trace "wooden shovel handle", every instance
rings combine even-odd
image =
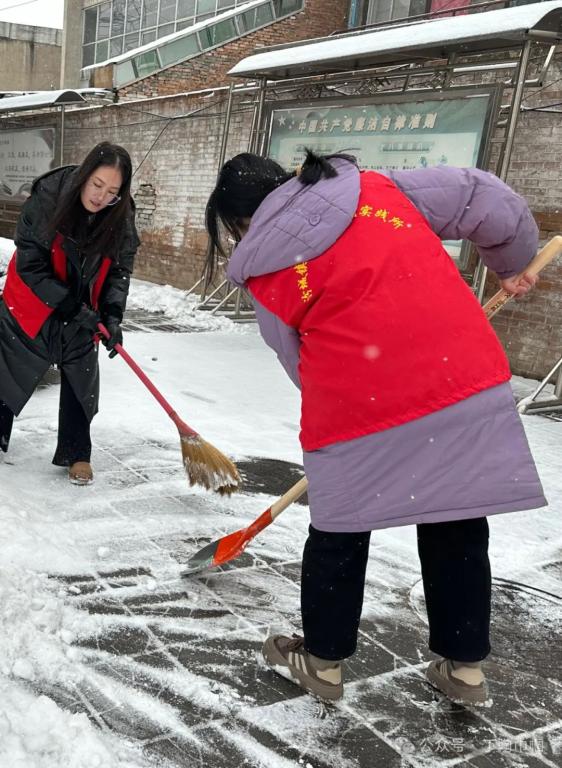
[[[521,274],[528,274],[535,276],[549,263],[558,255],[562,252],[562,236],[558,235],[553,237],[537,254]],[[483,309],[487,317],[490,318],[514,296],[501,288],[497,293],[484,304]]]
[[[281,497],[271,506],[271,519],[272,521],[285,509],[304,494],[308,487],[308,482],[306,477],[303,477],[294,485]]]

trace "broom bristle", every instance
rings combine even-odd
[[[208,490],[212,490],[222,495],[229,495],[240,489],[241,479],[235,464],[216,448],[198,435],[194,436],[181,436],[181,446],[184,466],[191,486],[200,485]]]

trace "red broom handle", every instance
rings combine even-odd
[[[114,349],[134,372],[147,388],[181,431],[195,437],[198,433],[182,421],[169,402],[164,397],[144,372],[123,347],[121,344],[115,344]],[[108,340],[112,337],[106,327],[100,321],[98,328],[101,334]]]

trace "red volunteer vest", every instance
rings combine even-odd
[[[266,275],[249,279],[248,288],[260,303],[299,333],[301,342],[299,370],[302,390],[301,444],[308,451],[393,427],[442,409],[510,378],[509,365],[503,349],[476,298],[460,276],[457,268],[421,214],[388,178],[373,172],[361,173],[361,194],[354,220],[333,246],[315,259]]]
[[[31,338],[35,338],[45,322],[55,309],[42,301],[23,280],[17,272],[17,250],[9,262],[6,280],[2,296],[5,305],[25,333]],[[51,247],[51,263],[55,276],[62,282],[67,283],[67,257],[62,247],[63,237],[58,233],[55,238]],[[111,264],[111,259],[103,258],[91,291],[91,301],[93,308],[97,309],[102,288]]]

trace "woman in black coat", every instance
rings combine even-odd
[[[70,482],[82,485],[92,483],[90,424],[98,409],[99,379],[96,337],[97,323],[101,320],[112,334],[106,345],[109,350],[122,341],[121,323],[126,303],[134,258],[139,242],[134,223],[134,204],[130,195],[131,159],[122,147],[104,142],[93,148],[80,166],[63,166],[36,179],[17,224],[15,240],[16,250],[9,265],[0,308],[0,449],[7,452],[14,415],[18,416],[50,365],[56,364],[61,372],[58,442],[53,461],[55,465],[69,467]]]

